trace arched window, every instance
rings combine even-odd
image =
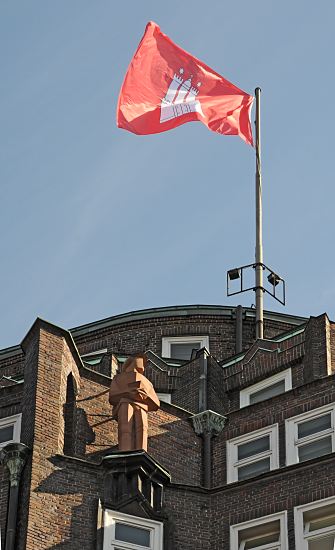
[[[64,407],[64,442],[63,451],[65,455],[74,455],[75,428],[75,411],[76,413],[75,383],[72,374],[69,374],[67,379],[66,400]]]

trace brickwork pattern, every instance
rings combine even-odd
[[[98,330],[85,335],[75,336],[75,341],[81,355],[102,349],[107,348],[109,352],[121,352],[127,354],[131,354],[137,351],[151,350],[161,356],[163,337],[183,336],[190,335],[209,336],[209,343],[211,354],[220,361],[235,354],[235,320],[217,315],[191,315],[186,318],[182,317],[170,317],[147,319],[125,323]],[[265,320],[265,338],[271,338],[286,330],[292,329],[292,325],[284,322]],[[247,318],[243,322],[243,339],[245,350],[254,342],[254,319]]]
[[[101,471],[95,469],[103,456],[115,448],[117,441],[117,424],[111,417],[111,408],[108,402],[109,381],[102,376],[87,369],[78,369],[72,353],[63,335],[50,327],[41,326],[35,328],[25,345],[26,353],[26,377],[24,403],[35,393],[37,406],[30,409],[31,417],[27,418],[22,437],[30,444],[32,451],[31,461],[24,474],[23,485],[27,495],[22,499],[29,512],[28,521],[21,506],[20,514],[27,522],[27,528],[19,531],[17,544],[19,550],[44,549],[58,548],[61,543],[69,542],[69,548],[91,548],[96,538],[96,515],[98,496],[102,494],[99,478]],[[194,434],[188,414],[164,403],[162,409],[150,415],[149,450],[153,457],[169,469],[177,482],[186,482],[196,485],[201,473],[201,440]],[[64,407],[66,400],[67,378],[71,372],[75,380],[77,392],[75,407],[76,411],[75,432],[75,451],[77,456],[92,462],[91,473],[87,477],[87,465],[79,462],[75,471],[66,461],[60,470],[58,455],[62,454],[64,442]],[[185,465],[179,458],[188,455],[188,468],[185,473]]]
[[[227,396],[224,385],[224,370],[212,357],[208,357],[208,409],[212,410],[220,414],[224,415],[227,408]]]
[[[82,376],[81,383],[81,388],[76,400],[75,423],[75,431],[76,435],[74,452],[75,456],[98,462],[100,461],[102,455],[116,447],[117,443],[117,425],[116,421],[112,419],[112,412],[108,400],[109,386],[106,386],[96,380],[92,380]]]
[[[60,499],[59,495],[53,494],[48,497],[48,514],[46,514],[45,501],[40,490],[41,485],[54,471],[52,457],[63,451],[64,435],[64,424],[63,409],[66,399],[67,376],[71,371],[79,387],[79,375],[77,366],[63,336],[57,330],[50,326],[46,327],[37,322],[25,342],[26,352],[25,379],[23,402],[25,415],[23,420],[22,439],[32,450],[30,462],[25,471],[26,486],[24,489],[25,493],[22,503],[29,512],[26,529],[19,530],[17,545],[18,549],[32,550],[46,547],[47,541],[61,542],[62,516],[57,509]],[[26,487],[30,485],[30,491]]]
[[[18,414],[22,412],[22,404],[23,384],[12,386],[9,388],[0,389],[0,419]],[[4,526],[6,522],[8,499],[9,494],[8,489],[8,474],[4,467],[0,465],[0,526]],[[2,540],[2,545],[4,541],[4,531],[1,532]]]
[[[198,358],[179,368],[178,374],[179,372],[178,386],[173,395],[173,402],[177,405],[195,414],[199,412],[199,383],[201,371],[201,358]]]
[[[9,477],[7,469],[0,465],[0,525],[5,527],[6,523],[7,512],[9,493]],[[4,536],[5,534],[3,529],[1,532],[1,548],[4,548]]]
[[[226,391],[230,391],[236,388],[240,389],[248,386],[289,367],[302,359],[304,355],[304,333],[298,335],[281,342],[259,340],[250,348],[242,360],[225,369],[226,378],[225,387]]]
[[[201,458],[202,446],[201,439],[195,434],[192,426],[189,420],[189,416],[181,411],[177,417],[176,409],[168,404],[162,403],[161,409],[154,413],[149,413],[149,432],[148,451],[151,456],[170,472],[173,482],[178,483],[184,483],[196,486],[200,484],[202,463],[202,456]]]
[[[335,376],[329,376],[335,364],[335,325],[324,316],[311,319],[304,332],[277,342],[262,341],[252,345],[254,327],[253,320],[245,319],[243,327],[245,344],[248,349],[243,360],[223,369],[214,358],[222,359],[235,353],[235,325],[233,319],[221,319],[217,316],[194,315],[189,318],[152,319],[97,331],[76,339],[82,354],[107,347],[109,354],[100,373],[82,366],[65,332],[41,321],[35,324],[23,343],[24,353],[25,383],[0,389],[0,418],[24,410],[21,440],[33,450],[24,472],[20,498],[17,550],[88,550],[96,546],[98,501],[103,494],[103,471],[100,465],[101,458],[117,448],[117,423],[112,417],[108,399],[110,379],[106,376],[112,351],[121,350],[130,354],[147,349],[159,354],[162,336],[189,334],[209,335],[212,357],[208,358],[208,407],[228,417],[228,421],[222,433],[213,440],[213,491],[207,491],[200,486],[203,475],[202,439],[194,433],[188,412],[197,413],[199,405],[199,387],[202,368],[201,357],[175,369],[152,357],[146,373],[158,390],[172,392],[174,402],[183,409],[163,403],[159,411],[149,414],[149,453],[172,475],[172,484],[165,489],[164,512],[172,525],[166,550],[229,550],[229,525],[288,509],[290,550],[294,550],[293,506],[334,495],[335,457],[330,455],[302,464],[285,467],[285,419],[335,401]],[[234,484],[226,484],[226,440],[275,423],[279,424],[280,468],[257,478]],[[239,410],[238,402],[240,389],[287,368],[292,367],[293,389],[274,398]],[[74,405],[74,458],[63,457],[65,431],[64,410],[68,377],[71,372],[75,381],[76,397]],[[8,494],[7,474],[0,466],[0,523],[4,525]],[[267,323],[265,333],[267,339],[292,326],[272,321]],[[0,363],[4,368],[22,370],[22,358],[11,363],[8,358]]]
[[[280,467],[284,467],[286,462],[285,451],[285,420],[296,415],[301,414],[313,409],[335,402],[335,381],[333,376],[293,389],[290,391],[259,403],[237,410],[227,415],[228,420],[225,428],[222,433],[213,440],[213,474],[214,484],[218,486],[225,485],[227,472],[226,442],[231,439],[239,436],[277,423],[279,427],[279,457]]]
[[[289,543],[289,549],[294,550],[295,546],[294,534],[293,511],[294,507],[303,504],[335,495],[335,459],[332,457],[325,460],[299,466],[298,468],[290,468],[271,476],[249,481],[234,487],[229,487],[225,490],[211,496],[211,509],[213,513],[211,545],[207,549],[220,550],[230,550],[229,541],[229,526],[286,510],[288,511]]]
[[[330,342],[327,338],[328,326],[329,321],[325,314],[318,317],[311,317],[306,327],[306,342],[305,344],[306,358],[304,366],[304,375],[305,382],[324,376],[331,370],[329,363],[330,357],[328,352],[330,351],[328,348]]]
[[[329,345],[330,343],[331,363],[331,372],[334,373],[335,373],[335,323],[330,322],[330,340]]]
[[[12,376],[23,375],[24,371],[24,360],[23,353],[15,354],[15,355],[2,358],[0,357],[0,388],[1,386],[1,378],[4,376],[8,377]]]

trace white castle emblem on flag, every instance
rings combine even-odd
[[[203,114],[200,102],[197,98],[201,84],[201,82],[197,82],[197,88],[192,86],[192,74],[187,80],[183,80],[183,77],[176,74],[175,73],[167,92],[161,103],[161,108],[160,123],[162,123],[188,113],[197,112],[203,116]],[[185,69],[181,68],[179,71],[180,75],[183,75]]]

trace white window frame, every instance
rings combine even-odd
[[[81,355],[81,359],[85,360],[87,358],[92,358],[97,355],[101,355],[108,352],[107,348],[104,348],[99,350],[94,351]]]
[[[262,526],[263,525],[278,520],[280,521],[280,546],[277,546],[278,550],[288,550],[287,518],[287,511],[283,511],[281,512],[258,518],[243,523],[237,524],[230,526],[230,550],[243,550],[243,544],[239,545],[239,535],[242,531],[252,527]],[[274,546],[274,544],[266,544],[268,545],[263,545],[257,548],[260,550],[272,549]]]
[[[274,424],[256,431],[250,432],[227,441],[227,483],[238,482],[238,468],[244,465],[250,464],[269,457],[270,459],[270,471],[279,468],[279,449],[278,428],[278,424]],[[238,446],[260,438],[269,434],[270,446],[269,451],[265,451],[256,455],[254,455],[245,459],[238,460]]]
[[[0,429],[3,428],[14,425],[13,436],[14,437],[10,440],[0,443],[0,448],[1,448],[10,443],[16,442],[20,442],[21,424],[22,414],[19,414],[15,415],[3,418],[0,419]]]
[[[163,524],[160,522],[126,514],[124,514],[111,510],[104,510],[104,535],[103,550],[125,549],[126,550],[163,550]],[[131,526],[150,530],[150,547],[146,547],[132,543],[115,540],[115,525],[117,522],[126,524]]]
[[[286,465],[295,464],[299,462],[298,451],[299,446],[305,443],[312,442],[322,438],[328,435],[331,435],[332,443],[332,452],[335,452],[335,404],[331,404],[310,411],[287,419],[285,422],[286,434]],[[331,414],[332,427],[330,429],[324,430],[298,440],[298,424],[300,423],[328,413],[329,411]]]
[[[244,407],[250,405],[250,396],[255,393],[266,388],[271,386],[283,380],[285,381],[285,392],[286,392],[292,389],[292,377],[291,368],[289,368],[263,380],[244,389],[240,391],[240,407]]]
[[[335,497],[330,497],[325,499],[312,502],[294,508],[295,543],[296,550],[308,550],[308,542],[321,535],[326,534],[335,534],[335,526],[330,527],[311,532],[311,534],[305,532],[304,519],[304,513],[319,508],[326,506],[330,504],[335,504]]]
[[[104,355],[106,352],[107,354],[107,348],[103,348],[103,349],[95,351],[85,354],[81,355],[81,358],[83,362],[88,362],[86,363],[90,364],[90,362],[98,357]]]
[[[159,393],[158,391],[157,395],[160,401],[170,404],[171,404],[171,393]]]
[[[201,336],[194,335],[190,336],[166,337],[162,337],[162,357],[171,358],[171,344],[182,344],[195,343],[200,342],[200,349],[205,347],[209,352],[209,336]]]

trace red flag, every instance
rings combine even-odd
[[[130,64],[120,92],[117,110],[117,126],[137,134],[151,134],[166,131],[190,121],[202,121],[210,130],[227,135],[238,135],[249,144],[253,145],[250,117],[253,97],[243,91],[225,79],[202,62],[185,51],[171,41],[154,22],[149,22],[144,35]]]

